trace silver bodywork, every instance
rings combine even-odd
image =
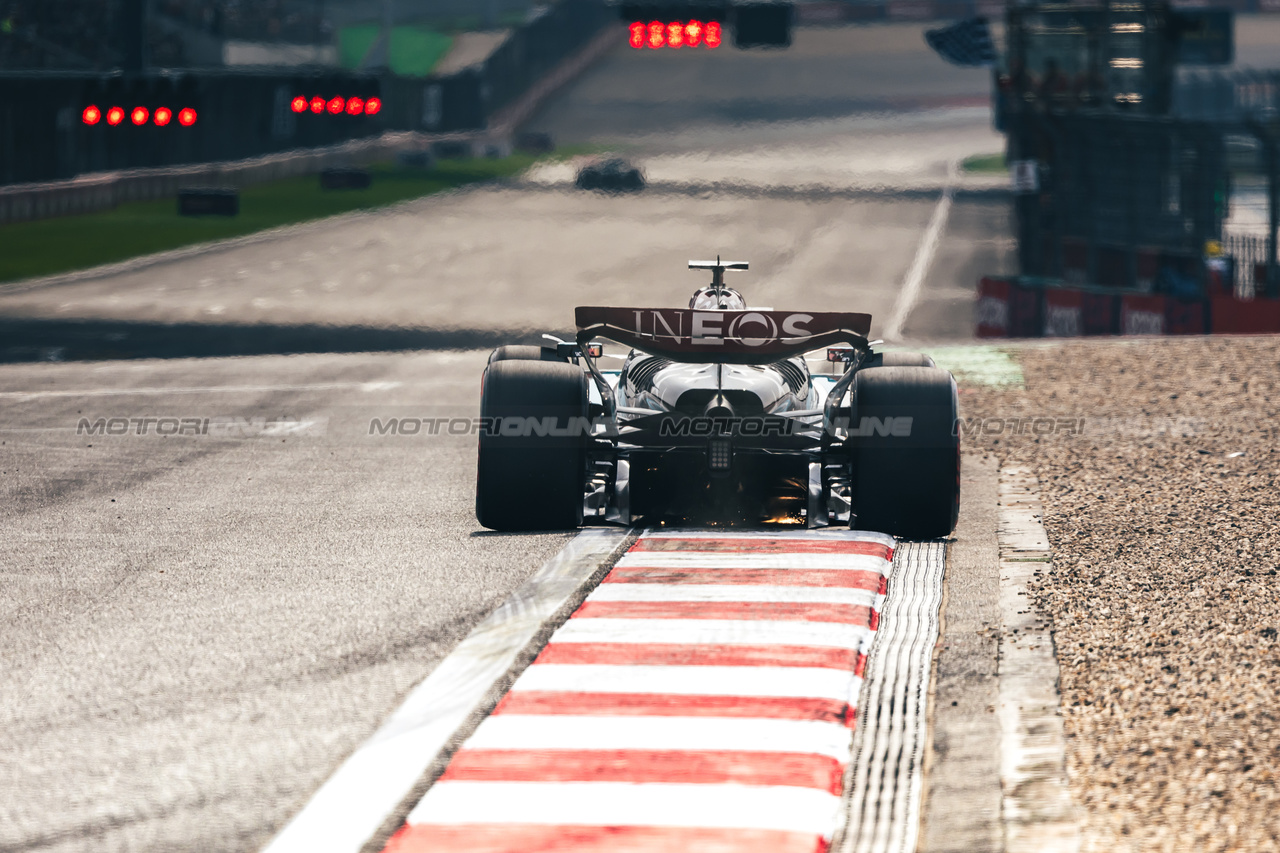
[[[750,394],[758,403],[760,413],[774,414],[813,409],[820,405],[818,393],[810,380],[809,367],[802,356],[767,365],[701,364],[675,363],[634,349],[624,364],[617,387],[618,406],[622,407],[675,411],[689,391],[712,389],[738,397],[740,392]]]

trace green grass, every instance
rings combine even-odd
[[[1021,367],[1015,355],[1007,350],[987,345],[926,348],[926,351],[941,368],[951,371],[962,386],[1001,386],[1026,387]]]
[[[440,161],[432,170],[406,170],[383,165],[373,167],[373,186],[367,190],[323,191],[315,174],[241,190],[239,215],[235,217],[179,217],[176,199],[128,203],[110,211],[0,226],[0,282],[72,271],[190,245],[236,237],[272,228],[321,218],[350,211],[375,208],[472,183],[515,175],[532,165],[537,157],[517,153],[507,158]],[[567,148],[554,156],[567,157],[576,152]]]
[[[979,155],[966,158],[962,163],[962,169],[967,172],[986,173],[1001,173],[1006,172],[1008,168],[1003,154],[992,154],[990,155]]]
[[[430,74],[435,66],[449,50],[453,42],[453,37],[422,27],[405,26],[393,28],[390,49],[390,67],[396,75],[425,77]]]
[[[428,75],[453,44],[453,36],[428,28],[419,26],[399,26],[392,29],[389,61],[392,70],[396,75],[424,77]],[[346,27],[339,31],[339,55],[342,66],[349,69],[357,69],[380,33],[380,26],[375,24]]]

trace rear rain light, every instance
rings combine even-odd
[[[82,120],[84,124],[91,125],[95,125],[99,123],[102,118],[102,114],[98,107],[94,105],[90,105],[83,110],[82,115]]]
[[[710,440],[708,444],[708,468],[714,472],[722,472],[727,471],[731,468],[732,460],[732,444],[729,438],[716,438]]]
[[[146,124],[150,116],[148,109],[140,106],[134,108],[131,113],[131,120],[134,125],[139,126]]]

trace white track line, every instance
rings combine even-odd
[[[777,570],[794,569],[826,569],[882,571],[887,564],[881,557],[866,555],[803,553],[794,554],[703,552],[682,553],[678,552],[649,551],[630,553],[618,562],[618,568],[669,568],[673,569],[692,568],[745,569],[753,568]]]
[[[791,621],[643,619],[592,618],[588,619],[571,619],[554,634],[551,641],[558,643],[660,643],[693,645],[712,644],[743,645],[808,645],[860,650],[872,633],[866,627],[840,624]]]
[[[904,280],[887,322],[880,334],[885,340],[894,341],[901,339],[903,326],[918,300],[922,285],[937,249],[947,222],[954,194],[954,183],[956,167],[955,163],[948,165],[948,178],[942,194],[921,239],[912,263]]]
[[[877,596],[874,591],[860,589],[753,585],[672,584],[603,583],[587,597],[586,602],[726,602],[824,603],[872,606]]]
[[[550,691],[771,697],[820,698],[848,701],[850,674],[837,669],[812,667],[632,665],[576,664],[534,664],[525,670],[512,689],[520,691]]]
[[[409,823],[457,824],[632,825],[652,825],[654,815],[662,815],[663,826],[774,830],[828,835],[840,805],[840,797],[820,790],[798,787],[661,783],[637,784],[597,782],[540,783],[448,781],[436,784],[409,816]]]
[[[822,755],[848,762],[852,731],[841,722],[761,718],[541,715],[498,714],[488,717],[465,744],[463,749],[659,750],[667,751],[698,750],[803,753]]]
[[[870,531],[862,531],[834,528],[807,530],[802,527],[796,529],[783,529],[762,531],[729,529],[709,530],[662,528],[648,530],[643,534],[646,539],[793,539],[807,541],[874,541],[891,548],[895,547],[897,541],[889,535]]]
[[[406,699],[381,728],[338,769],[301,811],[264,850],[268,853],[357,853],[393,811],[492,689],[494,683],[509,671],[520,651],[534,638],[543,625],[624,542],[629,531],[609,529],[585,529],[464,639]]]

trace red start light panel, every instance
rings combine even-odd
[[[122,125],[127,117],[134,126],[143,126],[150,122],[159,127],[168,126],[173,121],[174,111],[168,107],[162,106],[155,108],[154,112],[143,106],[137,106],[128,111],[119,106],[112,106],[104,113],[95,105],[88,105],[82,112],[82,120],[85,125],[96,126],[105,118],[106,124],[113,127]],[[188,127],[196,123],[196,110],[184,107],[177,115],[179,124]]]
[[[629,26],[629,42],[632,47],[638,49],[647,48],[651,49],[668,48],[697,47],[702,46],[713,49],[719,47],[722,42],[722,25],[715,21],[705,23],[697,20],[665,22],[655,20],[647,23],[636,21]]]
[[[345,114],[353,116],[362,115],[376,115],[381,111],[382,101],[376,97],[371,97],[366,100],[358,96],[349,97],[337,96],[328,99],[318,95],[309,98],[300,95],[294,98],[291,103],[292,112],[299,113],[309,111],[316,114],[328,113],[336,116]]]

